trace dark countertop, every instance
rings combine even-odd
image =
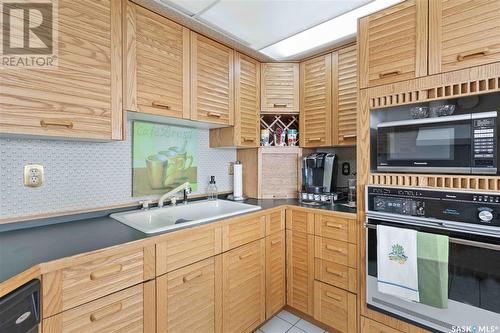
[[[125,225],[109,217],[112,212],[131,210],[130,209],[112,210],[77,215],[14,223],[9,225],[0,226],[0,283],[1,283],[35,265],[53,260],[87,252],[93,251],[158,235],[159,234],[146,234]],[[288,199],[265,199],[261,200],[253,199],[247,199],[245,203],[261,206],[263,210],[283,205],[289,205],[355,214],[357,210],[339,204],[324,206],[310,206],[301,204],[298,200]],[[172,232],[180,229],[174,229],[165,232]],[[214,220],[207,223],[218,221]],[[187,226],[194,227],[199,225]]]

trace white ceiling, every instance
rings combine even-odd
[[[202,22],[221,32],[229,35],[246,45],[255,50],[259,50],[326,21],[373,1],[374,0],[159,0],[167,5],[181,11],[194,19]]]

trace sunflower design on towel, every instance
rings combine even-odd
[[[390,260],[393,261],[397,262],[400,264],[405,264],[408,259],[409,258],[405,255],[405,251],[403,246],[399,244],[393,244],[392,247],[391,251],[388,255]]]

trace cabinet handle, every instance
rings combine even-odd
[[[318,141],[322,141],[322,139],[320,138],[308,138],[307,141],[311,142]]]
[[[355,134],[349,134],[347,135],[343,135],[343,139],[352,139],[357,137],[357,135]]]
[[[119,302],[106,307],[101,309],[101,310],[95,312],[90,315],[90,321],[93,322],[97,321],[104,318],[119,312],[122,310],[122,304],[123,303]]]
[[[159,108],[170,109],[170,106],[166,104],[156,101],[153,101],[152,104],[153,107]]]
[[[114,264],[116,265],[111,265],[107,267],[97,270],[91,273],[90,274],[90,278],[91,280],[95,280],[113,275],[122,271],[123,267],[121,264]]]
[[[201,271],[199,271],[192,274],[188,275],[187,275],[183,277],[183,282],[185,283],[202,276],[203,272]]]
[[[484,49],[477,51],[475,51],[463,53],[458,54],[457,59],[459,61],[463,61],[468,59],[471,58],[479,57],[488,55],[490,53],[488,48],[484,48]]]
[[[384,78],[388,77],[395,76],[402,74],[402,72],[398,70],[395,71],[385,72],[379,74],[380,79],[381,78]]]
[[[326,226],[332,228],[338,229],[342,229],[342,225],[330,222],[326,222]]]
[[[327,297],[339,302],[343,301],[342,300],[341,298],[329,292],[326,292],[325,294]]]
[[[273,106],[279,108],[286,108],[287,106],[287,104],[278,103],[274,103]]]
[[[328,251],[329,250],[340,253],[344,254],[344,251],[343,250],[336,247],[330,245],[326,245],[325,247]]]
[[[249,253],[241,255],[240,254],[239,259],[242,260],[251,256],[252,254],[253,253]]]
[[[256,139],[252,138],[243,137],[243,141],[246,142],[255,142],[255,140]]]
[[[74,128],[73,127],[73,122],[68,120],[60,119],[42,119],[40,122],[40,126],[45,128],[49,126],[59,126],[66,127],[70,129]]]
[[[343,274],[333,270],[329,268],[326,268],[326,272],[340,277],[344,277]]]
[[[273,240],[272,242],[271,240],[271,245],[281,244],[279,243],[281,243],[281,240]]]
[[[221,118],[222,115],[220,114],[211,112],[207,112],[207,116],[210,117],[217,118]]]

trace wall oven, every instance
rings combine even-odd
[[[377,171],[388,172],[422,172],[464,174],[496,174],[498,158],[497,153],[497,111],[429,118],[378,123],[377,128]]]
[[[500,332],[500,194],[447,191],[424,189],[413,189],[390,187],[366,186],[367,217],[366,222],[367,262],[366,289],[368,307],[384,312],[435,331],[444,332]],[[377,285],[377,234],[376,229],[378,225],[384,225],[449,236],[448,287],[448,305],[446,309],[441,309],[403,299],[379,292]]]

